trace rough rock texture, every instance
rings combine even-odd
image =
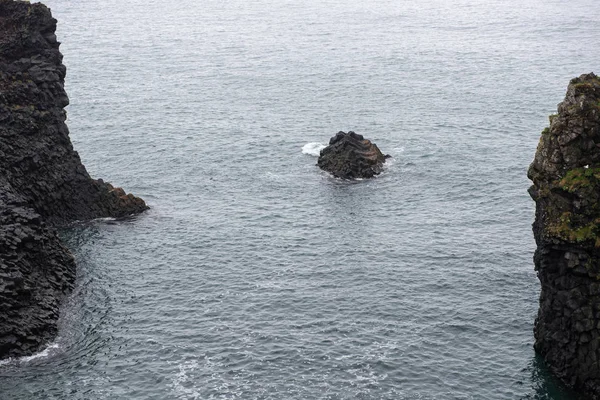
[[[65,69],[55,33],[56,21],[44,5],[10,0],[0,0],[0,358],[29,354],[37,350],[55,335],[59,303],[72,288],[75,272],[73,257],[57,238],[53,226],[64,225],[75,220],[83,220],[101,217],[123,217],[148,209],[143,200],[99,180],[91,179],[69,140],[64,107],[69,103],[64,88]]]
[[[72,288],[75,272],[75,266],[73,258],[65,247],[61,244],[53,230],[47,227],[40,216],[16,196],[5,191],[10,186],[0,183],[0,259],[0,356],[4,358],[33,353],[55,336],[59,302]]]
[[[558,114],[550,116],[550,126],[543,131],[534,160],[529,169],[528,177],[534,182],[529,191],[536,204],[536,217],[533,227],[537,248],[534,258],[535,265],[541,284],[540,307],[534,330],[536,350],[542,355],[553,372],[568,384],[585,393],[588,398],[600,398],[600,113],[600,80],[595,74],[587,74],[571,80],[564,101],[558,105]]]
[[[370,178],[382,171],[384,160],[390,156],[383,155],[376,145],[362,136],[351,131],[347,133],[341,131],[331,138],[328,146],[321,151],[318,161],[318,166],[336,177],[344,179]]]

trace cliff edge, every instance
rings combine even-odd
[[[59,304],[72,288],[75,275],[75,264],[72,256],[60,242],[53,227],[62,226],[76,220],[87,220],[102,217],[123,217],[141,212],[148,208],[143,200],[100,180],[91,179],[69,139],[64,108],[69,102],[64,89],[65,68],[55,33],[56,23],[46,5],[9,0],[0,0],[0,359],[30,354],[38,350],[56,335],[56,325]]]
[[[533,230],[537,246],[534,258],[535,267],[541,284],[540,306],[534,329],[535,349],[546,361],[551,370],[566,383],[578,390],[587,393],[590,398],[600,398],[600,179],[600,78],[591,73],[571,80],[564,101],[558,105],[558,113],[550,116],[550,126],[543,130],[534,160],[528,171],[528,177],[534,182],[528,191],[536,203],[536,215]]]

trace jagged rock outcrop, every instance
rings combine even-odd
[[[64,88],[65,69],[55,33],[56,23],[46,5],[10,0],[0,0],[0,358],[25,355],[36,351],[55,335],[59,303],[72,288],[75,275],[75,263],[70,253],[60,242],[53,227],[65,225],[76,220],[85,220],[102,217],[122,217],[144,211],[147,207],[143,200],[100,180],[91,179],[69,140],[64,107],[69,103]]]
[[[533,258],[541,285],[540,306],[534,329],[535,348],[544,358],[552,371],[566,383],[585,393],[590,398],[600,398],[600,79],[591,73],[571,80],[564,101],[558,105],[558,114],[550,116],[550,126],[543,131],[534,160],[529,169],[528,177],[534,182],[529,191],[536,204],[536,217],[533,228],[537,249]]]
[[[331,138],[328,146],[322,150],[318,159],[318,166],[336,177],[344,179],[370,178],[382,172],[384,160],[390,157],[383,154],[375,144],[362,136],[351,131],[347,133],[341,131]]]

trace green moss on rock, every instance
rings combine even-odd
[[[570,193],[574,193],[583,188],[587,188],[591,186],[595,186],[600,187],[600,168],[587,168],[583,167],[570,170],[565,175],[560,181],[558,185],[564,190]]]
[[[577,223],[576,220],[571,212],[563,212],[556,220],[548,224],[546,228],[548,234],[554,237],[568,242],[575,243],[593,242],[595,247],[600,247],[600,238],[598,234],[600,231],[600,219],[596,219],[593,221],[582,226]]]

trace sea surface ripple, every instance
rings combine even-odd
[[[0,364],[0,399],[576,399],[551,377],[532,349],[539,286],[532,264],[534,203],[528,198],[526,172],[541,131],[563,96],[569,79],[599,67],[600,8],[592,0],[556,1],[522,0],[329,1],[259,0],[255,1],[47,0],[59,22],[58,34],[68,70],[66,87],[71,99],[68,122],[74,144],[89,171],[144,198],[153,209],[128,221],[105,220],[79,224],[61,232],[79,262],[77,288],[63,309],[58,339],[44,353]],[[391,159],[383,174],[372,180],[345,182],[331,178],[315,166],[318,147],[340,130],[353,130],[373,140]]]

